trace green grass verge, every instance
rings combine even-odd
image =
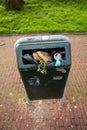
[[[58,32],[56,33],[62,32],[60,33],[69,32],[87,32],[87,4],[86,0],[82,1],[83,0],[69,0],[71,1],[65,0],[39,0],[41,1],[35,0],[26,0],[26,3],[21,11],[6,11],[4,7],[2,6],[0,6],[0,34],[16,34],[33,33],[38,32],[36,33],[43,32]]]

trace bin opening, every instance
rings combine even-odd
[[[54,48],[40,49],[26,49],[22,51],[22,58],[23,64],[26,64],[24,65],[29,64],[39,64],[41,62],[46,62],[44,63],[53,62],[56,60],[60,58],[61,60],[65,60],[66,55],[65,52],[65,48],[64,47],[60,47],[58,48]]]

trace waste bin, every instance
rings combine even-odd
[[[36,36],[21,38],[20,39],[16,41],[15,46],[14,45],[17,59],[17,63],[18,69],[20,73],[24,86],[27,96],[30,100],[46,99],[50,99],[63,98],[66,84],[67,80],[71,65],[71,43],[69,38],[65,36],[61,35],[49,35],[45,36]],[[38,66],[42,63],[35,59],[34,60],[33,54],[37,52],[46,52],[44,53],[46,53],[50,55],[52,61],[47,60],[49,61],[45,64],[46,73],[45,74],[38,71]],[[43,53],[43,57],[44,56],[46,55]]]

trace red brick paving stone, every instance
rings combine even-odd
[[[22,81],[19,74],[16,63],[16,58],[14,54],[14,49],[13,49],[15,41],[21,37],[23,37],[23,35],[19,35],[21,36],[14,36],[0,37],[0,43],[5,43],[5,45],[1,46],[0,47],[0,61],[1,59],[0,66],[0,130],[17,130],[21,129],[26,130],[52,130],[50,129],[58,130],[62,129],[67,130],[86,130],[87,128],[87,89],[86,91],[87,83],[87,35],[68,35],[70,38],[72,42],[72,65],[69,76],[67,84],[67,90],[65,102],[65,105],[61,106],[60,102],[59,104],[59,99],[47,100],[33,101],[33,106],[29,106],[25,105],[25,96],[24,94]]]
[[[0,129],[2,130],[6,130],[5,126],[6,127],[5,125],[6,123],[5,116],[6,118],[5,113],[5,108],[2,106],[0,106]]]
[[[50,127],[50,130],[54,130],[54,127]]]
[[[65,128],[64,127],[60,127],[59,130],[65,130]]]
[[[22,129],[27,130],[29,130],[30,127],[28,118],[29,118],[26,112],[26,109],[22,107],[18,107],[17,105],[15,112],[14,110],[14,121],[13,125],[14,123],[13,128],[12,130],[14,130],[14,129],[16,126],[18,130],[19,129],[24,130]],[[32,122],[31,124],[33,124]]]

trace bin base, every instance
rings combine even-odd
[[[31,106],[32,104],[32,102],[29,98],[25,89],[24,88],[26,99],[26,103]],[[60,100],[61,105],[63,105],[65,101],[66,89],[66,85],[64,91],[62,98]]]

